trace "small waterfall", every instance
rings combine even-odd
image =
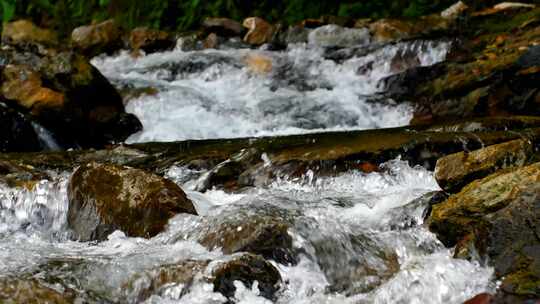
[[[39,124],[35,122],[32,122],[32,126],[38,136],[38,139],[40,144],[43,148],[44,151],[58,151],[62,150],[62,148],[58,143],[51,132]]]
[[[153,88],[155,93],[141,96],[130,101],[126,109],[140,118],[144,127],[143,131],[129,138],[127,142],[168,141],[180,140],[280,135],[324,131],[380,128],[407,125],[412,116],[412,110],[408,104],[374,103],[367,100],[378,91],[379,79],[418,65],[431,65],[444,59],[449,46],[447,41],[421,41],[403,42],[375,48],[371,45],[341,49],[340,60],[328,59],[336,56],[333,50],[321,47],[328,38],[322,33],[313,33],[309,44],[291,44],[284,52],[244,49],[192,51],[188,52],[176,50],[134,59],[127,52],[115,57],[96,58],[93,62],[106,76],[122,88]],[[345,32],[344,44],[348,45],[359,34]]]

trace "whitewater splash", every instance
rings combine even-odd
[[[140,288],[147,286],[152,278],[152,269],[185,261],[222,261],[231,258],[219,249],[209,250],[197,242],[202,235],[224,224],[235,230],[245,224],[245,218],[270,216],[288,221],[291,225],[288,232],[293,237],[293,246],[300,254],[296,265],[284,265],[273,261],[284,281],[275,303],[460,303],[476,294],[494,289],[491,280],[493,270],[472,261],[453,259],[450,252],[422,224],[426,205],[420,201],[410,202],[425,193],[439,189],[431,173],[420,167],[411,168],[404,161],[396,160],[385,164],[382,173],[346,172],[335,177],[315,178],[309,174],[302,178],[277,180],[266,188],[255,188],[238,194],[228,194],[217,189],[203,193],[187,190],[201,216],[179,215],[172,219],[167,230],[150,239],[126,237],[120,230],[111,234],[108,241],[97,243],[83,243],[70,241],[65,237],[68,233],[66,226],[67,202],[66,187],[68,174],[59,175],[54,181],[42,181],[31,190],[2,187],[0,199],[0,260],[0,278],[7,275],[38,278],[58,289],[69,288],[76,291],[89,303],[120,302],[135,303],[140,300]],[[227,299],[215,292],[210,284],[197,276],[191,285],[169,284],[145,299],[146,303],[225,303]],[[387,265],[382,253],[395,258],[396,268],[390,276],[357,276],[352,266],[365,264],[382,269]],[[260,295],[256,287],[248,288],[237,282],[235,297],[236,303],[271,303]],[[184,168],[172,167],[166,175],[188,190],[202,172],[194,173]]]
[[[262,50],[240,49],[210,50],[187,52],[178,50],[133,58],[126,52],[114,57],[97,58],[92,61],[106,77],[122,89],[152,88],[153,93],[136,98],[127,104],[127,111],[136,115],[142,122],[144,130],[130,137],[127,142],[170,141],[192,139],[226,138],[294,134],[318,131],[368,129],[406,125],[412,117],[412,108],[406,104],[396,104],[391,101],[370,102],[374,94],[380,91],[378,84],[380,79],[414,66],[426,66],[444,60],[449,46],[446,41],[419,41],[398,43],[376,48],[372,45],[352,47],[334,51],[321,47],[323,42],[303,44],[291,44],[285,51],[275,52]],[[262,63],[262,67],[252,66]]]

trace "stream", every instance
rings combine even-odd
[[[281,287],[272,301],[263,297],[257,285],[245,286],[237,280],[233,303],[461,303],[479,293],[493,291],[497,284],[493,279],[493,269],[474,261],[452,259],[453,250],[445,248],[423,224],[429,202],[417,198],[440,189],[431,172],[421,167],[413,167],[398,158],[382,165],[380,172],[367,173],[351,171],[328,177],[319,177],[310,171],[302,177],[276,178],[270,185],[229,193],[216,188],[200,193],[198,185],[207,173],[180,166],[171,166],[164,176],[182,187],[193,202],[200,216],[181,214],[171,219],[166,230],[150,239],[128,237],[120,231],[113,232],[105,242],[72,242],[67,224],[67,185],[72,172],[50,172],[54,179],[41,181],[31,190],[0,185],[0,276],[38,279],[56,291],[75,290],[79,303],[227,303],[228,299],[214,290],[204,277],[214,263],[232,258],[219,248],[206,248],[199,240],[225,226],[228,230],[241,232],[254,219],[286,223],[295,255],[289,262],[271,261],[282,277]],[[372,129],[407,125],[412,116],[412,106],[383,99],[379,79],[418,65],[430,65],[443,60],[451,43],[444,41],[414,41],[378,46],[365,41],[336,50],[325,46],[328,41],[316,35],[310,35],[308,44],[292,44],[282,51],[239,49],[234,46],[217,50],[183,51],[179,49],[135,58],[124,52],[116,56],[95,58],[93,62],[107,78],[121,90],[143,90],[152,92],[134,97],[125,107],[141,119],[145,130],[129,137],[128,143],[156,141],[274,136],[326,131]],[[212,261],[199,270],[190,284],[176,283],[166,284],[148,294],[146,290],[156,276],[155,268],[186,261]],[[261,58],[271,69],[258,69]],[[352,37],[340,37],[347,45]]]

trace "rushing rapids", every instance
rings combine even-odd
[[[176,51],[154,54],[134,60],[128,53],[115,57],[95,59],[94,63],[108,78],[121,87],[142,88],[153,88],[156,92],[132,100],[127,106],[127,111],[134,113],[143,122],[144,130],[129,138],[127,142],[167,141],[191,139],[225,138],[291,134],[320,131],[355,129],[368,129],[406,125],[412,116],[411,109],[406,105],[392,105],[391,101],[380,103],[368,102],[380,89],[377,84],[382,78],[416,65],[431,65],[444,59],[448,48],[448,42],[418,41],[400,43],[378,48],[373,51],[362,49],[350,49],[349,53],[343,51],[338,62],[329,58],[336,56],[323,48],[308,44],[290,45],[286,51],[278,52],[245,49],[211,50],[188,52]]]
[[[230,193],[215,189],[199,192],[199,184],[208,172],[175,166],[169,168],[164,176],[182,187],[194,203],[199,216],[181,214],[171,219],[166,230],[150,239],[128,237],[121,231],[113,232],[104,243],[71,241],[67,221],[67,184],[72,172],[50,173],[55,177],[24,188],[0,187],[0,277],[36,279],[49,289],[63,293],[68,292],[81,301],[93,303],[226,303],[231,300],[237,303],[461,303],[479,293],[494,290],[493,270],[477,261],[457,260],[423,224],[426,210],[430,208],[428,200],[419,198],[427,193],[440,190],[431,172],[397,159],[382,165],[381,172],[365,173],[350,171],[331,177],[320,177],[310,171],[302,177],[279,177],[267,186]],[[130,137],[127,142],[163,141],[292,134],[319,131],[365,129],[405,125],[411,119],[411,110],[407,104],[394,104],[391,100],[375,103],[371,99],[380,98],[379,79],[417,65],[430,65],[445,59],[449,42],[433,41],[405,42],[365,49],[347,48],[338,55],[323,47],[325,40],[312,34],[308,44],[291,45],[284,51],[229,49],[186,52],[179,50],[133,58],[126,53],[113,57],[97,57],[93,63],[122,90],[150,89],[151,93],[136,97],[128,103],[127,110],[141,119],[145,130]],[[237,235],[260,222],[287,228],[282,252],[265,257],[278,269],[281,279],[274,297],[267,297],[262,283],[247,286],[239,281],[234,282],[235,291],[229,300],[207,280],[219,263],[236,258],[218,238]],[[167,282],[163,269],[176,264],[185,265],[193,275],[184,282]],[[271,67],[261,69],[259,59]],[[258,58],[254,64],[249,58]]]

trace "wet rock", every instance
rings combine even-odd
[[[370,37],[368,29],[345,28],[334,24],[330,24],[318,28],[309,32],[308,41],[311,44],[324,47],[349,47],[357,45],[364,45],[370,43]]]
[[[118,88],[119,92],[122,97],[124,105],[127,105],[131,100],[139,98],[145,96],[154,96],[156,95],[160,92],[157,88],[149,86],[145,87],[139,87],[129,86],[129,85],[124,87]]]
[[[45,286],[35,279],[22,279],[5,277],[0,279],[0,302],[7,304],[30,303],[39,303],[62,304],[74,303],[76,298],[72,292],[67,290],[58,290]]]
[[[466,117],[474,117],[520,115],[539,115],[536,99],[538,82],[540,78],[540,70],[537,66],[537,51],[530,42],[540,40],[540,28],[535,22],[539,9],[524,11],[519,10],[503,16],[491,15],[469,19],[467,25],[459,28],[461,38],[454,49],[460,51],[462,55],[452,52],[446,61],[431,67],[419,68],[423,73],[408,70],[401,74],[391,76],[381,82],[388,84],[389,94],[394,100],[409,101],[415,104],[415,111],[412,123],[432,123],[436,121],[462,119]]]
[[[296,259],[292,245],[292,237],[288,234],[289,224],[285,221],[269,216],[256,215],[247,217],[239,221],[238,217],[221,220],[214,221],[201,231],[203,235],[198,241],[211,250],[219,248],[226,254],[230,254],[240,252],[247,252],[261,255],[266,258],[274,260],[279,263],[286,264],[296,264]]]
[[[504,12],[515,10],[526,9],[532,9],[536,7],[534,4],[523,3],[515,2],[502,2],[490,8],[477,12],[473,13],[472,15],[476,17],[481,16],[487,16],[497,14]]]
[[[266,261],[259,256],[248,254],[244,254],[220,265],[213,269],[213,279],[214,291],[220,292],[225,296],[229,298],[233,297],[236,290],[234,285],[234,281],[240,281],[249,288],[257,281],[258,287],[261,296],[271,300],[275,300],[275,295],[279,288],[281,281],[281,277],[277,269],[270,263]]]
[[[466,4],[461,1],[458,1],[458,2],[454,4],[442,12],[441,11],[441,16],[446,19],[454,20],[458,18],[464,14],[468,9],[469,8]]]
[[[39,28],[31,22],[26,20],[19,20],[17,21],[11,22],[3,24],[2,37],[2,43],[11,45],[34,44],[39,44],[47,46],[56,46],[58,43],[58,39],[56,34],[50,30]]]
[[[436,64],[431,66],[418,66],[410,68],[400,73],[383,78],[380,82],[383,87],[384,85],[387,94],[397,99],[403,98],[410,99],[409,97],[415,93],[414,89],[417,83],[428,81],[444,73],[445,72],[445,68],[443,64]]]
[[[203,21],[202,25],[205,30],[210,33],[215,33],[220,36],[227,37],[231,37],[238,36],[242,35],[245,31],[244,27],[238,22],[234,20],[227,18],[214,18],[208,17]]]
[[[64,142],[66,146],[99,147],[112,141],[121,141],[131,134],[141,129],[142,126],[136,117],[125,112],[121,97],[115,89],[99,71],[90,64],[86,58],[71,51],[42,50],[29,47],[21,47],[15,48],[7,46],[0,51],[0,58],[3,66],[2,73],[3,80],[1,89],[2,97],[8,106],[14,105],[28,112],[30,116]]]
[[[274,27],[263,19],[258,17],[249,17],[243,21],[243,26],[248,29],[247,33],[244,37],[244,42],[245,42],[251,45],[261,45],[269,42],[272,40],[274,33]]]
[[[400,207],[394,208],[387,213],[386,220],[381,221],[380,226],[384,229],[398,230],[407,229],[420,225],[429,217],[433,206],[446,200],[449,196],[443,191],[433,191],[427,193],[405,205]]]
[[[156,52],[170,49],[174,48],[176,42],[174,38],[170,33],[163,31],[158,30],[150,29],[146,27],[139,27],[132,30],[130,34],[129,41],[130,48],[135,52],[141,50],[148,54]]]
[[[72,44],[77,50],[89,57],[93,57],[103,53],[111,54],[121,49],[123,45],[122,38],[123,31],[121,29],[114,20],[110,19],[103,22],[79,27],[73,30],[71,37]]]
[[[525,167],[502,170],[483,179],[472,182],[460,192],[451,196],[444,202],[434,206],[433,211],[428,223],[431,230],[435,232],[444,244],[451,246],[457,243],[456,254],[459,258],[463,253],[470,252],[471,247],[482,258],[486,258],[495,269],[496,278],[502,278],[501,293],[522,297],[540,297],[540,274],[538,265],[540,264],[540,242],[539,236],[540,218],[540,162]]]
[[[2,95],[9,100],[15,100],[21,106],[29,110],[34,115],[38,116],[44,111],[48,109],[60,108],[65,105],[65,95],[59,92],[50,89],[43,86],[41,77],[38,72],[34,71],[29,67],[16,65],[7,65],[3,71],[3,82],[1,88]]]
[[[205,260],[186,260],[173,265],[166,265],[134,275],[124,286],[123,291],[125,297],[136,302],[143,302],[151,296],[157,294],[162,296],[166,289],[172,285],[183,286],[182,293],[187,292],[197,274],[203,272],[211,261]]]
[[[74,232],[74,237],[82,241],[102,240],[115,230],[120,229],[129,236],[150,237],[160,233],[170,218],[179,213],[197,214],[193,205],[182,190],[172,182],[155,175],[136,169],[114,165],[108,165],[92,163],[79,167],[71,177],[68,190],[69,205],[68,216],[68,225]]]
[[[522,166],[528,163],[533,156],[534,152],[532,144],[525,140],[516,140],[491,146],[470,152],[461,152],[443,157],[437,161],[435,172],[435,177],[440,186],[446,191],[451,192],[458,192],[463,186],[476,179],[482,178],[500,169]]]
[[[385,282],[398,272],[400,268],[398,258],[395,252],[383,246],[370,235],[348,235],[345,240],[342,236],[334,236],[336,239],[329,237],[315,241],[313,244],[316,250],[317,262],[330,283],[328,291],[342,293],[348,295],[353,295],[368,292],[376,288]],[[346,257],[340,260],[336,260],[337,256]]]
[[[416,67],[421,65],[420,59],[417,54],[415,49],[407,49],[403,50],[399,50],[393,58],[391,59],[390,64],[391,72],[396,73],[407,70],[407,69]]]
[[[224,261],[215,262],[205,261],[184,261],[174,265],[169,265],[160,267],[135,276],[126,286],[126,295],[136,298],[139,301],[143,301],[153,294],[161,294],[167,287],[182,284],[183,288],[182,294],[188,292],[190,288],[196,279],[196,275],[205,271],[202,280],[209,283],[213,284],[215,292],[219,292],[228,298],[233,298],[236,288],[233,281],[239,281],[249,288],[256,282],[260,291],[260,295],[268,299],[275,299],[275,295],[278,290],[281,283],[281,276],[276,268],[259,256],[248,254],[242,254],[233,256]]]
[[[25,116],[5,106],[4,104],[0,103],[0,131],[0,153],[13,152],[21,152],[40,151],[42,148],[38,140],[38,136],[31,123]]]
[[[488,304],[492,303],[493,297],[491,294],[485,293],[483,293],[478,295],[464,302],[463,304]]]
[[[203,48],[208,49],[217,49],[219,45],[219,37],[214,33],[210,33],[207,37],[203,42]]]
[[[307,43],[308,41],[309,30],[303,27],[299,26],[292,26],[287,28],[287,30],[282,33],[281,32],[281,36],[280,40],[284,43],[282,44],[287,45],[297,43]]]

